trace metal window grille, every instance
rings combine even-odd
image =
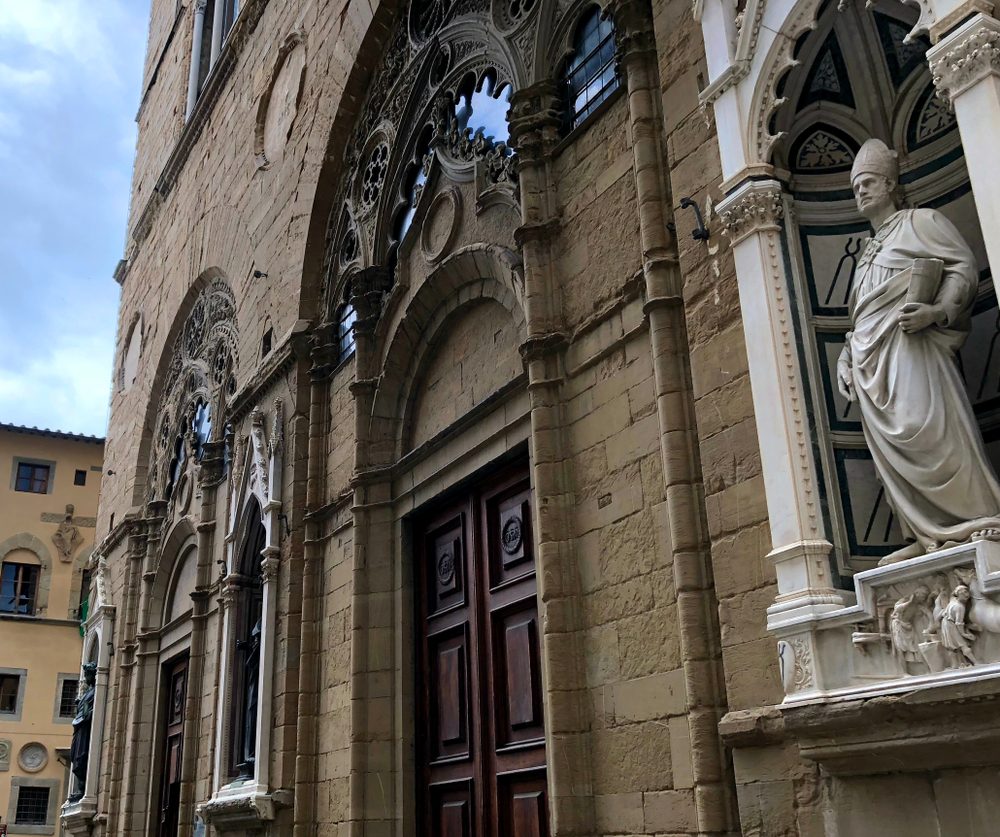
[[[50,789],[46,787],[21,786],[19,790],[15,818],[15,824],[22,825],[47,825],[47,819]]]
[[[64,718],[71,718],[75,716],[79,684],[78,680],[67,679],[63,681],[60,699],[59,717]]]
[[[35,493],[47,493],[50,470],[49,466],[26,463],[19,463],[16,484],[16,491]]]
[[[22,615],[35,615],[35,600],[38,583],[39,566],[25,565],[7,562],[3,564],[0,570],[0,613],[6,613]]]
[[[17,704],[20,681],[20,677],[16,675],[0,675],[0,713],[14,714],[17,710]]]
[[[570,132],[584,122],[618,87],[620,82],[617,64],[613,22],[609,19],[602,19],[600,8],[595,6],[583,16],[578,26],[574,40],[574,53],[564,66],[562,74],[564,102],[564,134]]]
[[[357,317],[355,309],[350,303],[343,303],[338,312],[338,326],[339,362],[344,360],[355,350],[354,325]]]

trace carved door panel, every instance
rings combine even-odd
[[[429,837],[548,837],[543,709],[534,556],[531,539],[530,490],[526,468],[521,467],[481,486],[419,523],[415,530],[418,608],[418,800],[423,833]]]
[[[188,667],[187,657],[182,660],[165,666],[165,683],[166,691],[164,727],[165,733],[161,779],[159,837],[177,837],[183,745],[183,733]]]

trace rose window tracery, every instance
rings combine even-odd
[[[157,428],[149,462],[146,501],[158,499],[171,501],[179,481],[193,479],[187,470],[201,461],[205,444],[210,440],[213,421],[210,404],[218,403],[216,396],[222,388],[231,395],[235,390],[236,345],[237,339],[235,300],[227,283],[218,278],[201,292],[172,348],[169,365],[156,409]]]
[[[435,34],[447,19],[452,5],[450,0],[414,0],[410,8],[410,23],[411,33],[415,40],[419,42],[425,41]]]
[[[389,151],[388,146],[384,143],[380,143],[372,153],[364,173],[362,188],[362,203],[365,209],[369,209],[377,203],[387,170]]]

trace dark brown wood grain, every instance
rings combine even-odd
[[[449,503],[414,521],[417,592],[418,687],[417,692],[417,794],[421,834],[432,837],[542,837],[548,833],[543,705],[529,478],[526,464],[497,473]]]

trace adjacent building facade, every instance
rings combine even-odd
[[[0,819],[9,834],[55,835],[60,829],[59,809],[67,793],[68,759],[80,679],[81,622],[86,613],[102,465],[104,439],[12,425],[0,425],[0,461],[9,474],[0,505]]]
[[[862,144],[875,137],[892,149],[896,195],[969,243],[968,339],[947,372],[972,401],[966,431],[997,455],[1000,320],[989,266],[1000,232],[992,148],[1000,126],[1000,26],[982,0],[860,3],[811,0],[416,0],[362,4],[345,0],[152,0],[127,251],[114,276],[122,288],[115,380],[83,658],[97,667],[79,782],[61,812],[73,835],[481,835],[742,834],[755,837],[988,836],[997,818],[998,534],[988,527],[895,565],[878,565],[911,538],[878,476],[859,405],[841,395],[839,361],[855,326],[855,285],[882,247],[851,191]]]

